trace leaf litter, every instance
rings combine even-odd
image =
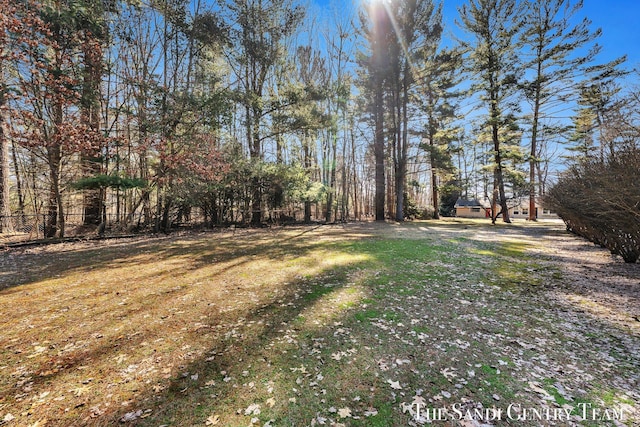
[[[76,305],[62,290],[54,294],[28,281],[3,297],[44,296],[51,301],[31,314],[21,311],[9,326],[28,333],[24,340],[6,330],[0,337],[6,361],[0,371],[11,373],[3,384],[0,414],[4,423],[35,423],[44,411],[63,414],[46,417],[46,425],[64,425],[70,420],[94,420],[95,425],[107,425],[115,418],[121,423],[160,425],[182,419],[195,424],[192,407],[202,407],[212,415],[201,418],[200,425],[368,425],[376,420],[393,426],[420,424],[430,420],[416,418],[415,405],[479,410],[516,403],[549,410],[574,409],[573,418],[555,425],[580,425],[575,409],[583,401],[601,409],[624,408],[626,426],[639,420],[640,323],[633,319],[640,312],[638,271],[582,241],[560,231],[556,225],[515,226],[506,230],[446,223],[432,227],[417,225],[354,225],[316,230],[313,237],[327,244],[316,248],[320,255],[298,255],[299,250],[311,244],[306,241],[291,248],[291,253],[272,255],[274,236],[251,235],[245,250],[260,253],[251,247],[262,241],[268,256],[253,256],[255,272],[278,260],[292,266],[269,281],[261,281],[235,267],[219,277],[211,268],[197,267],[189,285],[178,285],[168,277],[194,261],[176,261],[176,255],[189,258],[193,253],[178,237],[161,242],[176,245],[166,265],[156,270],[165,277],[158,290],[142,286],[116,291],[130,296],[114,299],[114,307],[127,307],[104,315],[102,323],[79,319],[78,330],[43,340],[35,333],[47,327],[36,318],[64,318],[66,312],[98,309],[92,299],[110,291],[98,281],[92,283],[68,274],[88,296]],[[66,354],[78,356],[90,349],[89,339],[113,342],[117,351],[105,353],[116,369],[111,377],[101,378],[91,357],[81,365],[65,361]],[[325,260],[334,245],[343,250],[345,229],[353,236],[346,252],[364,252],[366,262]],[[136,301],[165,294],[175,295],[178,306],[148,307]],[[164,333],[128,327],[139,311]],[[44,389],[37,378],[59,374],[70,384]],[[503,246],[525,241],[526,250],[514,256],[503,254]],[[198,283],[215,276],[217,292],[198,290]],[[506,422],[463,419],[457,425],[500,425]],[[521,264],[527,280],[509,274],[508,263]],[[208,254],[208,243],[188,236],[185,242],[203,247]],[[142,253],[163,248],[141,241]],[[43,264],[60,253],[39,252]],[[19,264],[21,255],[33,255],[25,251],[14,254],[12,261]],[[308,267],[319,262],[332,273]],[[155,352],[168,341],[173,351]],[[109,331],[107,318],[118,320]],[[282,287],[282,283],[295,283],[295,288]],[[384,245],[392,256],[380,254]],[[76,249],[65,247],[72,258]],[[103,261],[113,269],[113,259]]]

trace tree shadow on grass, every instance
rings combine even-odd
[[[276,299],[232,316],[222,313],[215,317],[209,316],[208,321],[212,333],[208,335],[210,346],[194,359],[186,359],[184,364],[177,366],[169,379],[156,381],[136,396],[128,407],[111,414],[106,413],[96,421],[96,425],[114,425],[128,412],[152,409],[148,417],[137,420],[140,425],[158,425],[167,423],[171,425],[187,425],[203,423],[209,414],[198,413],[199,408],[215,409],[217,401],[231,402],[237,399],[241,403],[247,396],[237,396],[252,392],[236,382],[242,379],[242,371],[256,368],[260,364],[268,366],[273,363],[274,375],[277,364],[269,347],[282,336],[285,330],[298,330],[295,322],[303,312],[313,306],[327,293],[338,291],[347,284],[348,271],[358,268],[360,263],[325,270],[310,279],[293,280],[282,288]],[[183,336],[185,342],[196,341],[204,330],[194,330]],[[210,381],[216,381],[215,390],[205,385]],[[163,390],[159,393],[153,390],[153,386]],[[225,377],[232,380],[225,383]],[[144,337],[147,342],[152,337]],[[221,425],[227,425],[223,420]]]
[[[194,258],[191,267],[195,269],[207,264],[228,262],[234,259],[255,255],[263,256],[273,260],[278,260],[287,255],[300,254],[316,249],[325,243],[304,240],[304,238],[321,227],[301,226],[273,231],[247,229],[234,234],[217,232],[144,238],[136,241],[111,243],[109,241],[83,242],[37,248],[35,252],[30,249],[18,249],[6,251],[0,264],[2,268],[0,275],[0,293],[6,294],[8,288],[55,278],[61,278],[72,273],[82,273],[105,268],[116,268],[151,262],[155,259],[169,260],[183,256]],[[354,237],[340,231],[340,227],[335,227],[331,231],[344,238]],[[251,260],[242,260],[240,264]]]
[[[37,287],[16,287],[0,292],[5,301],[30,301],[40,314],[25,306],[22,317],[18,314],[6,320],[1,349],[8,367],[17,368],[3,380],[3,403],[25,414],[32,412],[29,408],[39,394],[48,394],[53,384],[62,382],[70,388],[94,390],[79,392],[70,408],[68,395],[60,404],[51,404],[48,418],[51,425],[113,425],[122,415],[124,406],[105,405],[109,388],[119,396],[114,401],[125,400],[127,411],[148,399],[158,399],[152,387],[161,387],[168,393],[162,401],[171,402],[184,395],[180,386],[183,372],[202,372],[202,378],[220,371],[220,366],[233,366],[241,353],[245,358],[258,357],[261,345],[274,338],[281,323],[291,321],[329,291],[338,289],[346,283],[345,275],[363,261],[311,266],[309,277],[282,272],[284,281],[266,286],[256,285],[250,276],[233,283],[228,276],[241,274],[254,262],[276,263],[288,260],[319,263],[318,257],[306,259],[309,254],[330,249],[333,241],[309,240],[307,233],[287,234],[279,238],[256,236],[235,237],[214,242],[184,237],[172,242],[136,242],[105,254],[98,253],[90,267],[82,266],[80,256],[72,263],[65,263],[65,256],[77,254],[58,255],[58,260],[65,265],[55,273],[61,282],[75,274],[86,275],[103,268],[106,275],[113,276],[119,267],[142,271],[145,263],[167,264],[177,260],[177,265],[165,266],[157,275],[137,272],[135,290],[130,282],[114,287],[88,281],[78,288],[81,292],[58,302],[48,301],[54,295],[64,296],[69,290],[63,286],[40,293]],[[162,284],[181,271],[181,262],[185,262],[196,279],[188,277],[176,286]],[[101,372],[92,372],[92,366],[122,365],[120,370],[101,379]],[[42,353],[31,353],[34,343],[46,345]],[[206,360],[213,350],[218,354],[214,365]],[[153,277],[158,281],[157,287],[147,284]],[[124,304],[115,304],[113,298],[123,298]],[[164,378],[163,369],[169,369],[170,378]],[[188,350],[189,342],[201,350]],[[20,295],[31,291],[35,296]],[[149,370],[147,375],[135,371]],[[30,337],[35,330],[41,334]]]

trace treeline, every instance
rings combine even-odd
[[[459,9],[458,24],[465,36],[453,46],[444,47],[442,5],[435,0],[370,1],[351,13],[327,12],[323,21],[295,0],[231,0],[223,3],[200,0],[0,0],[0,232],[24,226],[33,219],[47,237],[65,236],[70,218],[80,218],[86,229],[147,227],[161,232],[196,215],[208,225],[296,220],[300,221],[432,217],[448,212],[458,196],[491,199],[493,217],[509,221],[507,205],[513,200],[545,194],[557,143],[592,150],[605,145],[606,119],[619,92],[623,59],[597,65],[599,30],[592,30],[590,20],[577,20],[582,3],[557,0],[531,2],[470,0]],[[572,124],[558,117],[573,110]]]

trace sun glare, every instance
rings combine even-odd
[[[391,28],[408,62],[409,66],[414,74],[418,71],[413,62],[401,27],[395,16],[400,14],[398,12],[401,7],[397,0],[363,0],[363,2],[368,4],[370,8],[370,14],[384,13],[384,17],[371,17],[374,22],[384,22],[383,19],[391,24]],[[389,25],[374,25],[374,31],[388,31]]]

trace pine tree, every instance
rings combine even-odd
[[[373,144],[375,183],[374,210],[376,221],[385,221],[385,195],[386,191],[385,172],[385,85],[388,77],[390,65],[388,55],[392,37],[392,26],[389,14],[386,9],[384,0],[369,3],[367,8],[360,13],[360,28],[368,43],[368,52],[360,54],[359,63],[365,73],[360,80],[363,88],[367,112],[371,115],[371,120],[374,126],[374,139]]]
[[[532,59],[525,65],[532,77],[523,84],[525,98],[532,104],[530,132],[531,136],[529,160],[529,220],[536,220],[536,174],[542,155],[541,148],[546,145],[540,139],[544,126],[551,126],[549,117],[553,116],[555,108],[562,108],[572,99],[577,84],[576,79],[584,75],[587,65],[591,63],[601,48],[596,45],[592,46],[583,56],[575,53],[589,44],[602,34],[600,30],[590,31],[591,22],[586,18],[573,25],[572,21],[583,5],[582,1],[573,4],[568,0],[540,0],[528,3],[526,26],[523,36],[525,51]]]
[[[425,56],[436,51],[441,38],[442,28],[442,15],[441,6],[436,7],[432,1],[409,0],[404,2],[392,2],[387,9],[392,16],[395,37],[391,38],[389,59],[391,64],[388,82],[389,95],[392,100],[393,108],[390,112],[394,124],[392,142],[393,147],[392,156],[394,165],[395,217],[397,221],[404,221],[404,203],[406,190],[407,168],[408,163],[410,106],[420,75],[419,69]]]
[[[424,65],[419,78],[421,97],[422,101],[421,108],[426,116],[426,123],[424,131],[422,148],[428,152],[431,174],[431,183],[433,210],[433,218],[439,220],[440,180],[448,178],[454,168],[451,157],[450,150],[451,144],[459,138],[460,129],[452,127],[452,122],[457,119],[455,101],[461,94],[453,90],[460,81],[460,71],[462,67],[462,55],[460,51],[446,49],[440,52],[433,51],[424,53]]]
[[[518,80],[521,67],[517,50],[517,38],[522,25],[524,3],[516,0],[469,0],[468,4],[463,5],[459,10],[460,16],[460,26],[472,36],[474,40],[461,43],[469,52],[469,74],[474,83],[472,87],[473,91],[481,94],[481,98],[487,110],[486,124],[489,129],[492,146],[493,162],[492,223],[501,214],[504,222],[510,223],[505,188],[505,142],[504,138],[511,138],[517,125],[516,114],[518,108],[516,96],[518,88]],[[500,204],[500,212],[496,209]]]

